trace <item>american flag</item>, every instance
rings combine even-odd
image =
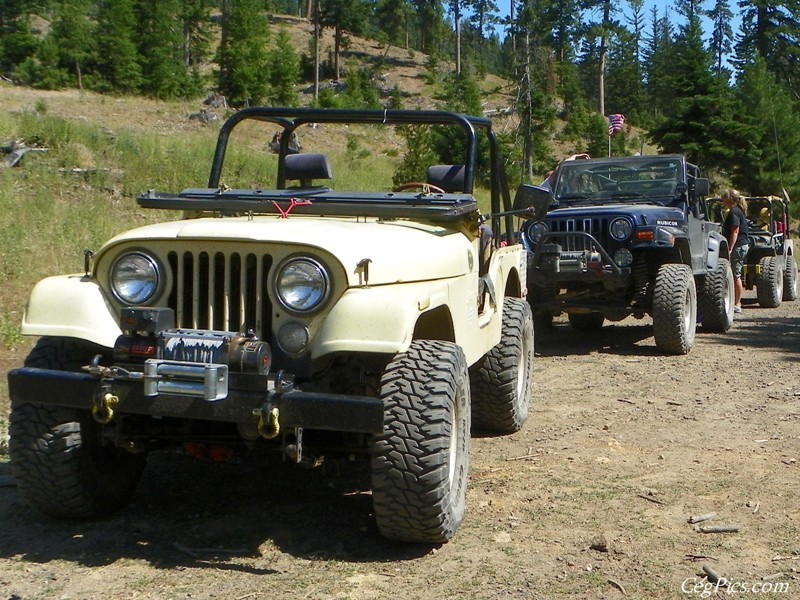
[[[608,117],[609,121],[608,134],[610,136],[614,136],[622,130],[624,125],[625,117],[623,114],[613,114]]]

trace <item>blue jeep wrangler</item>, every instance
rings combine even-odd
[[[565,312],[573,329],[581,331],[599,330],[605,320],[618,321],[632,315],[637,318],[652,316],[656,346],[669,354],[687,354],[693,345],[698,314],[705,331],[725,332],[733,322],[733,281],[727,244],[719,225],[708,220],[705,196],[709,193],[709,180],[701,176],[700,169],[679,155],[654,155],[563,161],[556,171],[549,189],[526,185],[516,203],[532,207],[522,229],[522,239],[529,251],[527,278],[529,301],[538,320],[546,322]]]

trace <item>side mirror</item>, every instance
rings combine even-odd
[[[513,204],[513,211],[528,211],[520,215],[525,218],[539,221],[543,220],[548,208],[552,201],[550,190],[529,184],[521,184],[517,189]]]
[[[694,183],[694,192],[696,196],[707,196],[710,192],[710,181],[706,178],[695,178]]]

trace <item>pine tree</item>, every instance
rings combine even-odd
[[[416,14],[418,43],[417,47],[430,55],[439,55],[441,52],[441,45],[440,41],[446,37],[448,29],[444,21],[444,12],[441,0],[411,0]]]
[[[645,74],[646,88],[649,110],[649,117],[648,121],[656,124],[660,122],[663,117],[664,111],[672,105],[676,92],[672,78],[674,71],[674,62],[675,43],[673,37],[673,30],[668,10],[662,17],[658,17],[658,9],[653,7],[651,12],[649,36],[646,35],[643,66]]]
[[[736,155],[733,168],[729,171],[734,184],[750,194],[780,194],[784,187],[792,197],[800,197],[800,117],[795,104],[787,91],[767,68],[766,62],[757,55],[743,68],[738,77],[735,91],[739,104],[739,118],[748,129],[740,142],[734,145]]]
[[[799,83],[800,79],[800,6],[797,0],[785,0],[781,2],[775,2],[768,0],[742,0],[738,3],[742,10],[742,36],[736,46],[737,64],[740,67],[758,54],[764,61],[769,71],[775,74],[782,84],[788,86],[795,97],[800,97]]]
[[[27,58],[33,58],[38,46],[38,42],[31,29],[30,20],[30,15],[35,5],[31,0],[0,0],[0,72],[10,73]]]
[[[209,16],[212,0],[180,0],[181,8],[181,20],[183,31],[183,58],[184,66],[187,70],[196,71],[201,64],[205,61],[209,53],[212,38],[210,28],[210,21]]]
[[[482,42],[489,38],[488,29],[500,24],[501,20],[498,14],[499,8],[495,0],[473,0],[466,4],[471,13],[469,19],[476,30],[478,35],[478,39]]]
[[[521,148],[522,177],[524,181],[532,181],[535,172],[544,172],[550,169],[554,161],[548,143],[555,119],[552,93],[547,91],[553,88],[547,85],[547,81],[553,78],[552,68],[549,62],[550,49],[546,41],[547,30],[543,26],[542,17],[548,4],[546,0],[534,1],[521,0],[518,5],[517,18],[513,24],[515,35],[514,47],[516,51],[515,76],[517,91],[516,105],[520,118],[518,132]]]
[[[300,63],[299,58],[291,43],[290,35],[285,28],[281,28],[278,33],[275,45],[269,52],[269,68],[271,89],[269,98],[272,103],[279,106],[296,106],[299,100],[296,87],[300,80]]]
[[[99,91],[110,91],[131,94],[138,93],[142,83],[142,74],[136,42],[136,18],[134,13],[132,0],[104,0],[98,5],[97,22],[97,50],[95,61],[96,70],[101,79],[94,84]]]
[[[647,101],[643,78],[642,64],[636,59],[637,47],[636,40],[631,32],[623,28],[618,28],[609,48],[606,84],[606,114],[623,113],[630,122],[644,123],[647,117]]]
[[[181,24],[181,6],[179,0],[139,0],[137,7],[137,15],[139,51],[143,77],[142,91],[160,99],[179,98],[190,92],[190,79],[183,60],[183,30]]]
[[[700,15],[686,2],[682,11],[686,20],[677,37],[672,55],[671,72],[668,82],[673,87],[674,95],[672,103],[664,108],[664,120],[650,131],[651,138],[664,152],[685,154],[690,160],[708,168],[724,168],[734,156],[734,149],[745,134],[736,117],[727,83],[723,78],[715,75],[712,67],[714,58],[703,45]]]
[[[89,12],[90,4],[89,0],[66,0],[57,9],[48,38],[57,48],[59,66],[74,76],[73,84],[79,89],[83,89],[83,72],[85,65],[89,62],[95,46],[94,33],[94,24],[89,18]]]
[[[264,13],[264,0],[224,0],[223,8],[221,41],[216,60],[219,66],[219,89],[232,105],[252,105],[261,103],[269,94],[269,65],[267,45],[269,39],[268,26]]]
[[[377,28],[386,36],[387,45],[386,54],[388,52],[390,45],[402,46],[407,45],[407,33],[412,12],[411,7],[408,0],[379,0],[375,6],[375,20]]]
[[[733,14],[729,7],[728,0],[716,0],[713,8],[705,14],[711,20],[712,24],[711,49],[715,58],[715,69],[718,74],[729,74],[725,66],[726,60],[732,49],[733,45],[733,33],[731,22],[733,18]]]
[[[346,43],[345,31],[359,36],[366,30],[368,23],[368,18],[371,7],[367,0],[320,0],[320,22],[323,28],[327,27],[334,29],[334,77],[338,80],[340,76],[340,54]]]

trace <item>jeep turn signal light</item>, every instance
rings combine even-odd
[[[635,237],[637,241],[653,241],[655,236],[654,230],[637,230]]]

